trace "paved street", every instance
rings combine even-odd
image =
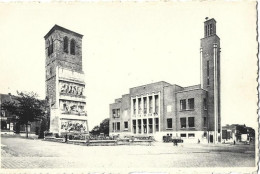
[[[1,167],[6,169],[25,168],[108,168],[161,168],[184,167],[255,167],[255,162],[254,145],[225,145],[181,144],[177,147],[170,143],[155,143],[151,146],[101,146],[83,146],[77,145],[43,141],[44,140],[36,140],[20,138],[2,137],[1,140]]]

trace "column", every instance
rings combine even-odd
[[[160,94],[162,92],[158,92],[158,115],[160,118],[161,105],[160,106],[161,102],[160,99],[161,101]]]
[[[144,133],[143,128],[143,120],[141,118],[141,134],[143,134]]]
[[[218,141],[218,89],[217,76],[218,78],[217,73],[217,68],[218,70],[217,63],[217,44],[214,44],[214,51],[213,49],[214,53],[214,138],[213,136],[214,140],[214,144],[216,144]]]

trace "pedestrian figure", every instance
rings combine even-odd
[[[236,143],[234,139],[234,141],[234,146]]]
[[[68,137],[66,133],[65,138],[65,142],[67,142],[67,139]]]
[[[200,144],[200,140],[198,138],[198,144]]]

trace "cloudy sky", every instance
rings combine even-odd
[[[221,90],[222,124],[240,123],[255,127],[257,122],[257,66],[256,17],[255,2],[222,2],[163,2],[137,3],[131,2],[84,3],[32,3],[0,4],[0,93],[10,93],[15,94],[17,90],[22,91],[33,91],[38,93],[41,99],[45,97],[45,70],[44,35],[56,24],[84,35],[83,40],[83,63],[86,80],[87,109],[90,129],[109,116],[109,104],[122,95],[129,92],[129,88],[154,82],[163,81],[182,86],[200,84],[200,40],[203,36],[203,23],[206,17],[215,18],[217,22],[217,34],[221,39]]]

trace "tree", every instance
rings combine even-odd
[[[101,122],[99,126],[98,125],[93,128],[90,132],[92,135],[99,135],[100,133],[104,133],[104,135],[109,135],[109,118],[104,119],[102,122]]]
[[[18,93],[18,97],[15,98],[15,100],[6,102],[3,103],[1,107],[5,110],[16,116],[18,123],[26,126],[26,136],[28,139],[28,126],[29,122],[38,121],[40,121],[42,117],[43,117],[45,113],[45,106],[44,108],[45,102],[46,101],[37,99],[38,95],[36,93],[32,92],[16,92]]]

